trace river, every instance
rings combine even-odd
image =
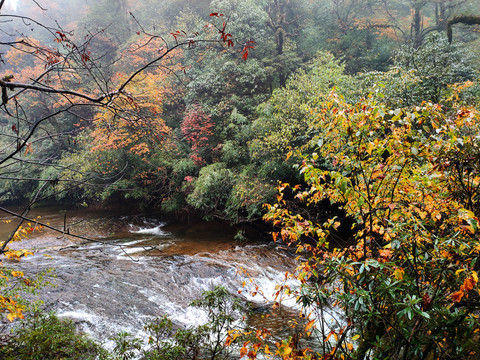
[[[25,270],[26,276],[53,268],[55,277],[50,279],[54,286],[44,288],[38,295],[47,310],[55,310],[59,315],[73,319],[82,330],[108,346],[112,346],[109,338],[120,331],[126,331],[137,336],[145,336],[142,329],[147,322],[166,314],[179,326],[199,325],[206,320],[206,314],[201,309],[189,307],[189,303],[217,285],[223,285],[233,295],[242,297],[264,312],[272,301],[276,285],[285,281],[285,271],[294,271],[296,264],[293,254],[277,243],[254,240],[235,241],[236,230],[223,222],[202,222],[191,224],[168,224],[159,219],[138,215],[122,215],[104,211],[82,210],[66,211],[51,208],[34,210],[29,217],[41,216],[41,221],[54,225],[69,227],[70,232],[100,240],[104,243],[93,243],[62,236],[46,229],[33,233],[30,238],[14,244],[13,247],[35,250],[35,255],[25,258],[15,266]],[[4,239],[12,229],[14,221],[9,224],[1,223],[0,236]],[[252,296],[248,290],[248,285],[253,286],[250,277],[264,294]],[[291,309],[295,308],[295,299],[289,299],[284,304]],[[284,327],[282,320],[269,326]],[[1,216],[0,220],[13,219],[8,216]],[[244,280],[247,284],[247,290],[241,286]],[[260,321],[252,317],[251,322]]]

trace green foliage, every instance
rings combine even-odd
[[[232,297],[224,287],[216,286],[213,290],[204,292],[202,298],[191,303],[192,306],[202,308],[208,312],[208,321],[204,327],[204,331],[211,336],[211,341],[206,342],[202,350],[208,358],[215,359],[223,357],[227,357],[230,349],[224,346],[228,336],[228,332],[238,327],[233,325],[240,316],[239,315],[244,313],[245,309],[239,299]]]
[[[252,58],[245,62],[241,62],[231,59],[229,54],[219,56],[212,54],[208,54],[200,64],[194,63],[191,72],[192,80],[188,85],[188,91],[185,97],[185,101],[189,104],[200,103],[202,104],[206,112],[212,114],[216,124],[219,118],[226,118],[235,107],[239,113],[248,115],[253,113],[256,106],[266,99],[267,90],[265,69],[263,68],[258,60]]]
[[[22,203],[29,199],[33,198],[40,188],[46,191],[47,196],[53,193],[51,185],[47,180],[55,180],[58,169],[54,167],[58,162],[62,155],[71,144],[70,139],[48,134],[69,133],[72,129],[73,118],[67,114],[55,120],[48,122],[30,139],[26,149],[18,154],[17,159],[12,159],[2,164],[2,178],[0,184],[0,201],[7,203]],[[0,146],[4,155],[6,154],[5,150],[16,148],[22,138],[26,136],[29,130],[27,126],[19,126],[19,133],[12,131],[12,123],[0,121],[0,134],[7,134],[0,137]],[[53,106],[50,102],[38,104],[39,100],[34,95],[27,99],[31,106],[24,108],[25,116],[41,116],[46,113],[45,108]],[[43,161],[39,161],[39,154],[46,157]]]
[[[235,34],[236,46],[241,47],[246,41],[253,40],[262,46],[268,35],[265,26],[267,19],[267,15],[262,6],[265,1],[245,0],[213,0],[210,4],[209,10],[222,13],[229,16],[230,33]],[[257,50],[252,54],[255,58]],[[262,51],[261,47],[258,51]]]
[[[365,96],[365,91],[368,91],[371,96],[377,101],[393,107],[398,106],[412,106],[419,98],[419,87],[422,80],[416,74],[415,70],[408,70],[398,67],[392,67],[389,71],[383,72],[370,72],[363,74],[359,74],[354,78],[358,83],[358,88],[350,96],[351,100],[357,101],[361,98]]]
[[[221,212],[224,208],[233,186],[234,180],[232,171],[226,168],[225,164],[221,163],[214,163],[214,164],[206,166],[201,169],[198,177],[194,182],[194,189],[187,199],[188,203],[195,208],[201,211],[208,216],[212,216],[216,214],[221,214]]]
[[[342,35],[340,41],[336,43],[334,47],[330,50],[338,56],[342,58],[345,64],[347,73],[352,75],[360,72],[372,70],[380,71],[384,71],[391,62],[392,48],[392,40],[378,37],[374,30],[367,28],[356,29],[351,29]]]
[[[140,355],[143,360],[180,360],[206,358],[214,360],[229,358],[232,354],[232,350],[225,345],[229,332],[233,330],[235,323],[235,328],[242,327],[238,320],[245,312],[245,308],[240,301],[229,294],[225,288],[218,286],[212,290],[204,292],[201,298],[192,302],[191,306],[203,309],[207,312],[208,320],[206,324],[184,329],[175,328],[171,320],[166,316],[156,320],[144,327],[149,336],[148,344],[144,346],[142,341],[125,333],[121,333],[114,338],[116,343],[115,352],[116,358],[124,360]]]
[[[264,204],[273,200],[275,195],[275,190],[271,182],[264,180],[255,172],[250,168],[246,167],[244,171],[236,176],[235,183],[226,204],[225,213],[229,216],[227,217],[237,223],[242,222],[254,221],[261,218],[263,214],[263,204]]]
[[[262,179],[257,172],[259,170],[246,166],[242,172],[237,173],[229,169],[225,163],[215,163],[202,168],[197,179],[185,184],[185,190],[191,191],[187,198],[188,204],[192,206],[208,218],[216,217],[229,219],[235,222],[253,221],[261,218],[263,213],[262,208],[263,204],[274,197],[274,187],[271,182]]]
[[[472,53],[462,46],[458,45],[450,45],[441,34],[432,34],[426,40],[423,45],[418,48],[407,46],[402,47],[397,53],[394,59],[395,66],[385,72],[370,72],[363,74],[358,74],[355,78],[358,83],[357,89],[347,96],[350,100],[357,101],[368,91],[377,101],[393,107],[410,106],[420,103],[425,100],[437,102],[451,93],[451,85],[475,79],[476,73],[472,64]],[[478,101],[478,84],[459,94],[467,104],[472,104]]]
[[[27,319],[16,325],[13,331],[13,337],[11,341],[7,346],[0,348],[0,354],[4,360],[49,360],[72,359],[85,360],[108,359],[107,352],[99,345],[85,335],[78,333],[72,321],[59,318],[52,314],[34,313]]]
[[[238,166],[248,164],[250,161],[247,144],[251,137],[250,124],[249,120],[235,109],[234,108],[227,121],[225,122],[221,136],[224,140],[222,147],[222,152],[221,159],[230,168],[234,168]]]
[[[396,54],[394,58],[395,65],[401,68],[405,71],[414,70],[415,74],[420,80],[413,89],[413,102],[417,102],[424,100],[439,102],[444,95],[448,85],[459,83],[474,79],[476,75],[475,71],[472,65],[473,54],[461,44],[450,44],[444,35],[436,33],[432,33],[420,47],[416,48],[412,46],[403,46]]]
[[[139,339],[135,338],[127,332],[121,332],[110,339],[115,342],[115,346],[113,352],[118,359],[125,360],[135,359],[138,355],[138,354],[142,347],[143,341]]]
[[[281,164],[289,151],[298,149],[304,145],[312,135],[309,126],[311,119],[310,110],[320,105],[330,92],[336,86],[341,93],[343,88],[348,87],[350,77],[344,74],[344,67],[329,53],[320,53],[314,61],[308,66],[307,70],[300,70],[290,78],[285,87],[275,90],[268,102],[261,105],[258,109],[259,117],[252,126],[252,132],[257,136],[251,141],[250,148],[252,158],[260,162],[275,160]]]
[[[189,341],[182,341],[187,339],[183,334],[188,330],[174,330],[172,322],[167,316],[162,317],[145,326],[145,329],[149,335],[148,344],[150,349],[144,352],[143,358],[152,360],[159,359],[180,359],[185,356],[190,345]],[[196,346],[200,346],[199,342]]]
[[[244,165],[249,159],[247,150],[243,147],[242,147],[237,143],[233,141],[227,140],[222,146],[222,160],[229,168],[237,166],[243,163]]]

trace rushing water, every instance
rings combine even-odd
[[[59,315],[71,318],[86,332],[107,343],[109,337],[123,330],[141,336],[144,325],[153,319],[167,314],[179,326],[198,325],[205,321],[207,315],[199,309],[188,306],[191,301],[200,297],[203,291],[212,289],[215,285],[223,285],[235,296],[241,290],[241,296],[261,308],[274,299],[275,285],[285,280],[285,271],[291,271],[296,267],[293,255],[277,244],[254,241],[239,243],[234,240],[235,230],[226,224],[219,222],[168,225],[158,219],[135,216],[106,215],[100,212],[84,211],[65,212],[51,209],[35,211],[32,216],[41,216],[41,221],[68,227],[70,231],[101,240],[105,243],[89,243],[59,236],[55,233],[44,230],[15,245],[17,247],[35,249],[35,256],[24,258],[18,265],[28,273],[35,273],[54,267],[56,276],[52,281],[56,286],[44,288],[38,296],[45,302],[45,307],[56,311]],[[242,282],[250,283],[250,276],[264,293],[254,297],[242,287]],[[0,236],[5,239],[13,224],[1,224]],[[286,305],[294,307],[294,301],[290,300]],[[5,215],[0,220],[9,219]]]

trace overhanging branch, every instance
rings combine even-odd
[[[447,34],[448,40],[450,44],[452,43],[453,35],[452,25],[459,24],[459,23],[467,25],[480,25],[480,16],[458,16],[453,18],[447,22]]]

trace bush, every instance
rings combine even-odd
[[[460,106],[450,99],[444,99],[448,107],[427,103],[408,109],[389,108],[370,99],[351,105],[333,95],[318,111],[319,136],[312,140],[317,144],[316,152],[305,157],[300,169],[308,186],[304,188],[282,184],[277,204],[272,205],[266,218],[280,228],[273,236],[296,245],[298,253],[307,250],[308,258],[298,268],[297,280],[302,284],[296,293],[298,300],[310,314],[312,305],[319,309],[309,326],[316,324],[323,355],[331,353],[330,359],[342,359],[342,352],[350,359],[478,359],[479,306],[478,259],[480,255],[479,225],[480,209],[480,141],[477,135],[480,128],[480,117],[475,109]],[[309,213],[314,206],[325,199],[340,205],[354,224],[355,236],[336,248],[329,247],[332,230],[342,225],[335,216],[319,224]],[[304,205],[304,212],[292,211],[284,195],[291,190]],[[323,314],[333,304],[344,311],[328,324]],[[319,167],[319,159],[323,159],[331,166]],[[297,346],[291,342],[285,345],[288,352]]]
[[[229,197],[234,182],[232,172],[222,163],[216,163],[203,167],[200,171],[199,177],[195,182],[193,192],[188,196],[187,200],[190,205],[204,213],[206,217],[212,217],[216,215],[222,215],[226,202]]]
[[[53,314],[34,313],[31,317],[24,321],[14,328],[12,340],[7,347],[0,348],[0,358],[7,360],[58,360],[62,359],[83,360],[108,359],[108,353],[101,346],[91,339],[77,331],[73,322],[67,319],[61,319]]]
[[[149,336],[148,345],[144,345],[142,340],[133,337],[126,333],[121,333],[113,338],[116,344],[114,351],[117,359],[128,360],[140,355],[143,360],[152,360],[225,359],[231,358],[232,349],[225,345],[226,341],[230,338],[230,334],[233,330],[233,326],[243,328],[242,324],[237,321],[245,314],[245,308],[238,299],[232,297],[224,287],[217,286],[213,290],[204,292],[201,298],[192,302],[191,306],[204,309],[208,315],[208,321],[203,325],[182,329],[174,329],[172,321],[166,316],[156,320],[144,327]],[[229,344],[233,343],[229,339]]]

